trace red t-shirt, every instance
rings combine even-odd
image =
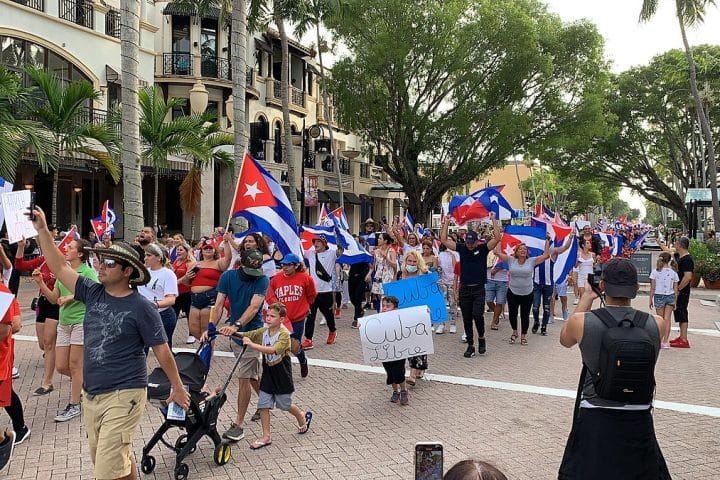
[[[14,341],[11,331],[0,343],[0,380],[4,381],[10,379],[12,375],[12,370],[14,359]],[[9,308],[0,322],[2,324],[12,325],[13,318],[21,314],[20,307],[16,299],[14,297]],[[0,281],[0,292],[6,293],[12,295],[9,289]]]
[[[309,312],[310,306],[314,301],[317,294],[316,287],[314,281],[307,272],[297,272],[288,278],[283,272],[278,272],[270,281],[266,297],[266,301],[268,305],[278,302],[282,302],[285,306],[287,310],[287,318],[292,322],[296,322],[304,319]]]

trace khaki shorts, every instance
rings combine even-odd
[[[243,379],[252,379],[259,380],[260,355],[258,351],[248,348],[247,348],[240,361],[236,370],[236,377]],[[231,339],[230,341],[232,350],[236,357],[241,353],[243,347]]]
[[[57,329],[57,333],[56,346],[61,347],[66,347],[72,345],[84,346],[84,331],[83,324],[81,324],[65,325],[58,324]]]
[[[131,473],[131,455],[133,437],[145,408],[147,393],[145,388],[120,390],[93,396],[83,390],[82,415],[88,438],[91,458],[94,465],[94,475],[97,480],[107,480],[121,478]]]

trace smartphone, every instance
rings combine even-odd
[[[415,446],[415,480],[442,480],[443,476],[443,445],[439,442],[418,442]]]
[[[34,210],[36,205],[35,202],[35,192],[31,192],[30,194],[31,196],[29,208],[29,212],[28,217],[31,221],[35,221],[35,217]]]
[[[201,267],[199,265],[195,265],[191,270],[193,273],[197,274],[199,271]]]

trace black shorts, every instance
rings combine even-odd
[[[38,306],[36,316],[36,323],[45,323],[46,319],[50,319],[59,320],[59,307],[57,304],[53,304],[43,296],[39,296],[38,299]]]
[[[689,319],[688,308],[690,297],[689,291],[688,293],[680,293],[677,298],[674,313],[674,318],[675,322],[680,323],[688,323]]]
[[[398,360],[382,363],[387,375],[386,382],[387,385],[398,384],[402,384],[405,380],[405,369],[406,359]]]

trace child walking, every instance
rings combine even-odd
[[[302,412],[292,401],[292,394],[294,390],[290,355],[291,347],[290,333],[282,324],[286,316],[286,307],[281,303],[274,303],[268,306],[264,327],[243,333],[243,342],[245,346],[262,353],[262,371],[259,396],[257,407],[260,417],[263,434],[261,439],[257,440],[251,444],[250,448],[254,450],[262,448],[272,443],[270,427],[270,409],[276,406],[281,410],[287,411],[298,420],[298,434],[305,434],[309,429],[312,419],[312,411]]]
[[[404,406],[409,404],[409,396],[406,384],[405,373],[405,359],[401,359],[382,363],[387,375],[386,385],[387,384],[392,386],[392,395],[390,401],[394,403],[399,403]],[[398,298],[394,296],[386,296],[382,298],[381,307],[381,312],[391,311],[397,309],[399,302]]]

